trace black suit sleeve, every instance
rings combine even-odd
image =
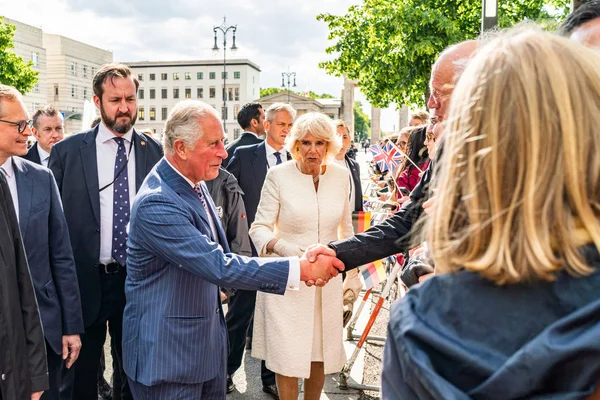
[[[62,194],[62,181],[64,172],[62,162],[56,146],[53,146],[50,155],[48,164],[48,168],[52,171],[53,174],[60,193]]]
[[[409,200],[403,204],[402,208],[391,217],[363,232],[347,239],[330,243],[329,246],[336,251],[336,255],[345,265],[346,271],[388,256],[405,251],[417,244],[413,242],[413,227],[423,212],[422,204],[429,198],[429,183],[431,179],[433,168],[433,161],[411,194]]]
[[[6,190],[3,190],[4,197],[1,202],[7,207],[8,220],[14,242],[15,263],[17,272],[17,283],[19,294],[21,311],[24,327],[27,355],[31,385],[31,391],[36,392],[45,390],[49,388],[48,372],[46,360],[46,347],[37,302],[25,253],[12,200],[9,196],[6,181],[2,176],[2,184]]]

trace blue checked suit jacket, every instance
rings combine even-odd
[[[230,254],[225,236],[209,196],[209,207],[218,232],[218,242],[212,238],[208,217],[199,199],[190,184],[162,159],[147,176],[133,204],[128,241],[127,277],[125,291],[127,301],[123,321],[123,354],[125,371],[130,378],[147,386],[163,383],[201,383],[212,379],[220,373],[224,374],[227,354],[227,333],[219,293],[219,286],[281,294],[285,292],[289,269],[289,260],[280,258],[258,259]]]

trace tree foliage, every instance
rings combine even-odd
[[[26,63],[11,50],[14,48],[13,41],[15,26],[4,22],[2,17],[0,17],[0,83],[13,86],[24,95],[33,89],[34,85],[37,81],[38,72],[32,69],[33,63],[30,61]]]
[[[354,106],[354,137],[356,142],[362,141],[370,136],[370,132],[371,122],[369,117],[362,109],[362,105],[360,101],[355,101]]]
[[[335,96],[326,93],[318,94],[312,91],[307,92],[300,92],[292,91],[290,92],[300,96],[302,96],[314,99],[335,98]],[[287,92],[287,89],[281,88],[269,87],[271,88],[260,88],[260,98],[264,97],[278,93]]]
[[[317,19],[328,24],[329,39],[335,43],[326,49],[327,53],[337,55],[336,59],[319,63],[320,67],[337,77],[347,73],[348,78],[356,80],[367,98],[374,106],[383,108],[393,103],[400,105],[424,105],[424,94],[427,90],[431,67],[437,55],[448,46],[468,39],[476,39],[480,32],[482,0],[364,0],[363,4],[350,7],[345,15],[320,14]],[[534,21],[544,21],[562,19],[568,12],[568,0],[499,0],[498,9],[499,27],[509,27],[523,20]]]

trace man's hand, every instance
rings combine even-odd
[[[73,335],[64,335],[62,338],[62,356],[63,360],[66,360],[66,367],[70,368],[77,359],[80,353],[81,345],[80,336],[77,334]]]
[[[39,391],[41,392],[35,392],[31,394],[31,400],[39,400],[41,397],[43,393],[43,391]]]
[[[315,262],[317,258],[320,254],[331,257],[336,257],[336,251],[331,248],[327,246],[320,244],[316,244],[308,247],[304,255],[310,262]]]
[[[316,257],[316,260],[312,262],[308,260],[307,253],[300,259],[300,280],[305,282],[309,287],[315,284],[318,286],[323,286],[332,278],[337,276],[339,272],[344,270],[344,265],[341,261],[334,257],[328,256],[322,254]]]

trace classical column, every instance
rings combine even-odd
[[[407,126],[409,122],[408,118],[409,112],[409,110],[407,106],[403,106],[402,108],[398,110],[398,131]]]
[[[381,135],[381,127],[380,123],[381,113],[381,109],[372,106],[371,109],[371,144],[377,143],[380,139]]]
[[[349,128],[350,133],[354,140],[354,90],[356,86],[356,82],[349,79],[344,75],[344,87],[342,97],[342,102],[343,106],[340,118],[346,123]]]

